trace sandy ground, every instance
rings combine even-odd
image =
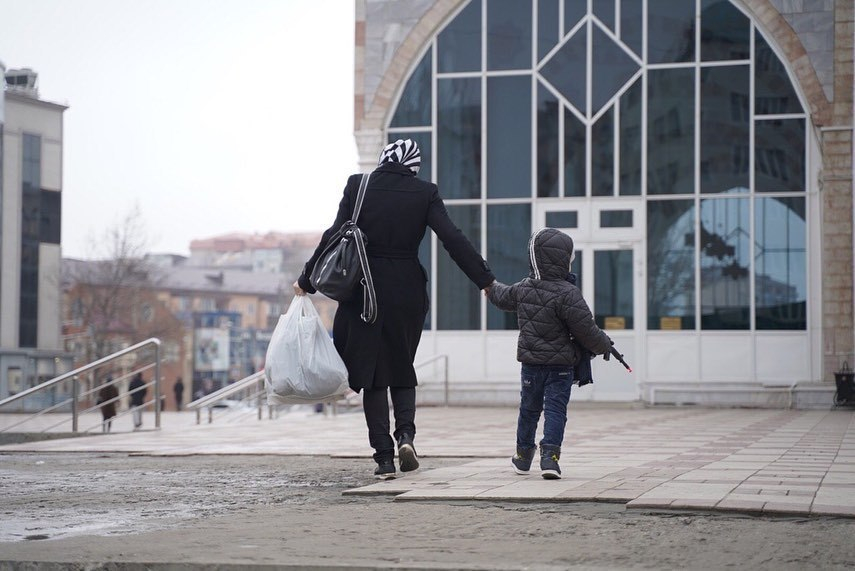
[[[320,457],[227,456],[159,457],[79,454],[0,454],[0,569],[47,568],[22,562],[74,562],[57,568],[145,568],[130,563],[146,563],[151,568],[176,568],[157,563],[178,564],[179,568],[236,568],[242,565],[296,567],[518,569],[630,569],[844,569],[855,560],[855,520],[820,517],[786,518],[697,513],[663,513],[625,509],[621,503],[403,502],[388,496],[342,496],[342,491],[372,483],[370,460]],[[472,459],[423,459],[423,469],[462,464]]]

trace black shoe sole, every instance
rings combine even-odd
[[[381,480],[391,480],[396,479],[397,475],[393,472],[394,473],[379,474],[375,474],[375,478]]]
[[[419,461],[413,446],[409,444],[403,444],[398,450],[400,469],[403,472],[409,472],[418,469],[419,465]]]

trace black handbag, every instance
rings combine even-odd
[[[377,311],[376,296],[365,247],[366,237],[356,224],[362,205],[369,178],[368,174],[363,173],[353,214],[330,239],[316,262],[309,280],[313,287],[319,292],[334,300],[341,302],[350,300],[354,295],[358,286],[362,284],[363,294],[363,309],[361,317],[365,323],[375,323]]]

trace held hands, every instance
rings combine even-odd
[[[489,297],[489,292],[492,287],[496,282],[495,281],[489,285],[482,290],[483,294],[485,297]]]
[[[298,280],[293,283],[294,294],[298,296],[302,296],[306,295],[306,293],[299,285]]]

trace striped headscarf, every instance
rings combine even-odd
[[[396,162],[408,167],[414,174],[418,174],[420,168],[421,158],[420,151],[417,143],[410,139],[403,140],[399,139],[384,148],[380,155],[378,166],[388,162]]]

